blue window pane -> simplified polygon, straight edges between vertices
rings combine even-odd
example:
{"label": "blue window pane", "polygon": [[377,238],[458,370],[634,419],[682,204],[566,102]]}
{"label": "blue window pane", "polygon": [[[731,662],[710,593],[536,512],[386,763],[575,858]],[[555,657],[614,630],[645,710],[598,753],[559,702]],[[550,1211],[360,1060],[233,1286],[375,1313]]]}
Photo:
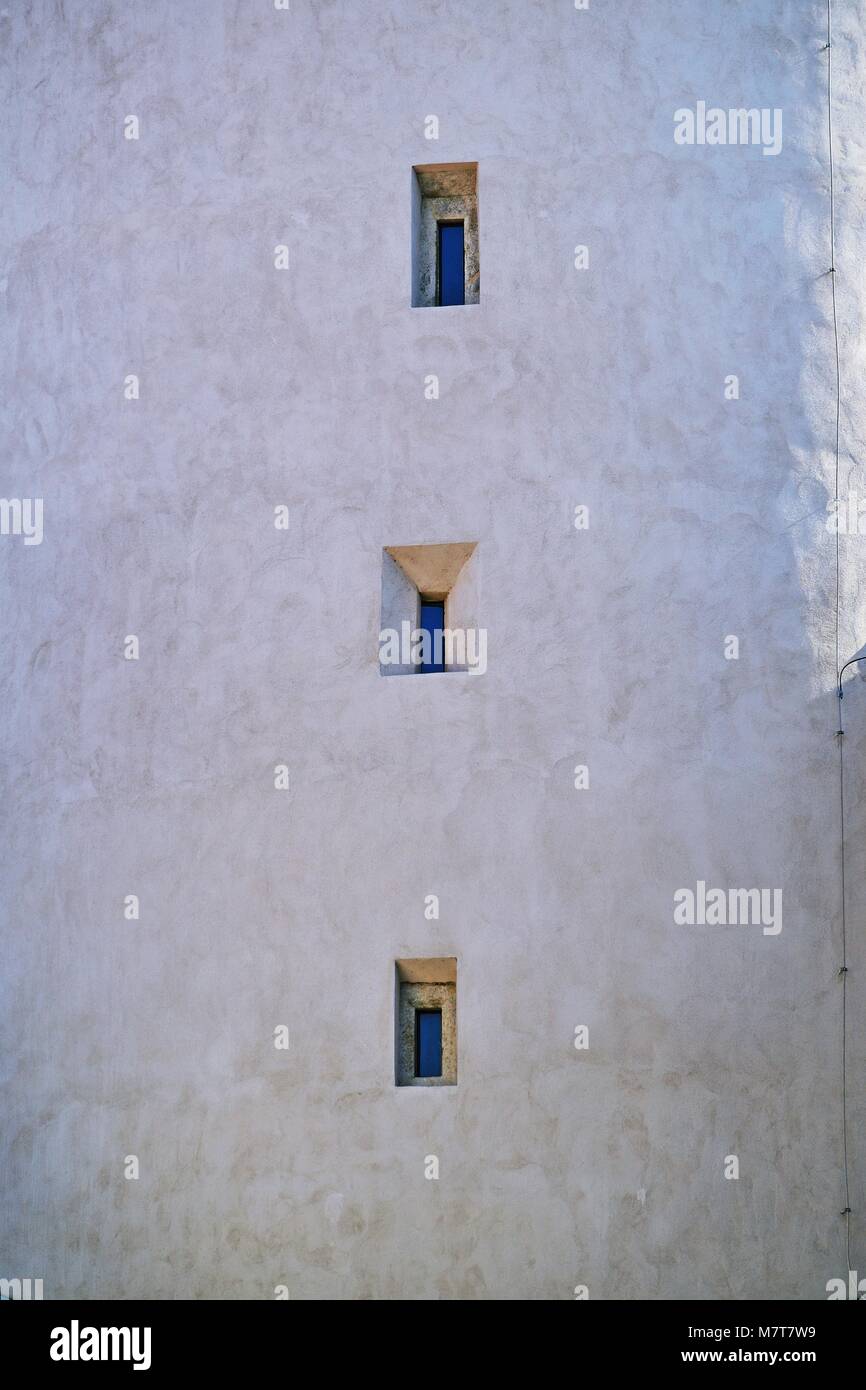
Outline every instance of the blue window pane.
{"label": "blue window pane", "polygon": [[464,227],[462,223],[440,223],[438,228],[439,238],[439,305],[461,305],[465,303],[464,242]]}
{"label": "blue window pane", "polygon": [[415,1074],[419,1077],[437,1077],[442,1075],[442,1044],[441,1035],[442,1015],[441,1010],[416,1010],[415,1019],[416,1028],[415,1047]]}
{"label": "blue window pane", "polygon": [[422,598],[420,606],[420,628],[429,635],[428,652],[430,660],[421,664],[420,668],[422,672],[440,672],[445,670],[444,659],[444,601],[427,600]]}

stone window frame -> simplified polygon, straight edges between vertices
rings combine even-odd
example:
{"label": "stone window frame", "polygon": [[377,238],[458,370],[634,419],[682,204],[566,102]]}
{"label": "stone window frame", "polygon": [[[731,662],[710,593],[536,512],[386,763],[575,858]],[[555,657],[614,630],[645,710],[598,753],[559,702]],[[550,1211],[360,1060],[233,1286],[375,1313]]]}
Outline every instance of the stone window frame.
{"label": "stone window frame", "polygon": [[[411,235],[412,239],[412,307],[462,310],[480,304],[480,248],[477,183],[478,162],[418,165],[412,167]],[[442,222],[459,222],[464,226],[464,304],[443,306],[439,303],[438,226]]]}
{"label": "stone window frame", "polygon": [[[395,980],[395,1084],[399,1087],[456,1086],[458,1077],[457,1034],[456,957],[404,959],[396,961]],[[415,1076],[415,1015],[419,1009],[442,1010],[442,1070],[440,1076],[432,1077]]]}

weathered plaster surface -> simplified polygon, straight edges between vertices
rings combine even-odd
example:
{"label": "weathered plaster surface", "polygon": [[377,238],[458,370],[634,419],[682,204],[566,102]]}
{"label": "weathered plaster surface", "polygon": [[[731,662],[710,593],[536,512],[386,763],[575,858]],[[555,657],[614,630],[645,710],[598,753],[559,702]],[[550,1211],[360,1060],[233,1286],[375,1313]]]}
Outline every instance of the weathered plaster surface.
{"label": "weathered plaster surface", "polygon": [[[569,1299],[579,1283],[595,1298],[822,1298],[826,1279],[845,1274],[841,1171],[840,945],[833,542],[823,523],[832,483],[835,394],[829,267],[824,5],[816,0],[626,0],[580,12],[560,0],[393,0],[249,5],[46,1],[5,7],[3,40],[2,495],[45,498],[44,544],[0,537],[4,968],[0,1049],[3,1276],[42,1277],[48,1297],[268,1297],[283,1283],[295,1298]],[[376,658],[384,544],[477,539],[491,661],[484,677],[381,681]],[[837,276],[843,379],[843,483],[864,495],[865,20],[855,3],[836,3]],[[410,168],[478,158],[484,297],[475,309],[411,310]],[[866,684],[854,677],[846,701],[852,1266],[865,1270],[863,1144]],[[394,959],[434,954],[460,956],[459,1085],[394,1087]],[[784,108],[783,153],[674,146],[673,110],[697,102]],[[784,932],[674,926],[673,892],[696,883],[784,888]],[[842,546],[842,655],[866,641],[862,538]],[[140,636],[140,660],[122,660],[124,635]],[[140,141],[121,138],[127,113],[141,117]],[[123,919],[126,895],[140,895],[140,921]],[[290,531],[273,528],[275,505],[290,506]],[[740,636],[740,660],[723,659],[725,635]],[[140,400],[123,399],[127,374],[140,375]],[[726,374],[739,375],[740,400],[724,401]],[[422,138],[428,113],[439,115],[440,141]],[[440,376],[440,399],[424,399],[425,374]],[[140,1180],[123,1180],[127,1154],[140,1157]],[[727,1154],[740,1156],[740,1180],[723,1179]],[[285,763],[291,789],[274,791],[274,765]],[[571,525],[577,504],[590,507],[589,530]],[[589,270],[574,270],[574,246],[589,247]],[[272,1046],[278,1024],[290,1027],[289,1051]]]}

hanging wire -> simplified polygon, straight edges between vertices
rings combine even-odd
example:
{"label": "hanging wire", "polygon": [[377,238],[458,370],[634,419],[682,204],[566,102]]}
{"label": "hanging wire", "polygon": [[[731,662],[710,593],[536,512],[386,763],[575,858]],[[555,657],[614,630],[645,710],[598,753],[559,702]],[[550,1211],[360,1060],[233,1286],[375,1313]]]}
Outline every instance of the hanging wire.
{"label": "hanging wire", "polygon": [[842,715],[842,676],[847,667],[864,658],[852,658],[840,667],[840,531],[838,518],[839,498],[841,390],[841,380],[835,269],[835,195],[832,116],[832,0],[827,0],[827,92],[830,222],[830,268],[836,380],[834,495],[836,516],[835,537],[835,667],[837,674],[837,692],[840,703],[837,736],[839,752],[840,868],[842,961],[839,973],[842,995],[842,1130],[845,1207],[841,1214],[845,1220],[846,1271],[851,1270],[850,1229],[851,1216],[848,1147],[847,1046],[847,937],[845,859],[844,738]]}

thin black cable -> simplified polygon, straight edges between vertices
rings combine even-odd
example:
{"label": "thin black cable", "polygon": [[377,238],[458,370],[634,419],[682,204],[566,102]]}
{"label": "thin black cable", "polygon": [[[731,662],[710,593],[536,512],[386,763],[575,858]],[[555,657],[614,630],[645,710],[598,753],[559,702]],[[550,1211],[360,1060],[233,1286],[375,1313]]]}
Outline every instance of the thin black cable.
{"label": "thin black cable", "polygon": [[866,661],[866,655],[855,657],[850,659],[844,663],[840,671],[838,687],[838,694],[840,699],[843,699],[842,676],[848,666],[862,661]]}
{"label": "thin black cable", "polygon": [[840,667],[840,570],[839,495],[841,391],[841,376],[835,274],[835,198],[832,118],[832,0],[827,0],[827,89],[830,221],[830,268],[836,380],[834,500],[836,517],[835,536],[835,661],[839,702],[839,723],[838,736],[839,758],[840,862],[842,961],[840,972],[842,992],[842,1131],[845,1200],[846,1272],[851,1270],[850,1239],[850,1194],[848,1148],[847,1105],[847,933],[846,910],[844,766],[844,731],[842,719],[842,676],[845,668],[860,658],[854,658]]}

